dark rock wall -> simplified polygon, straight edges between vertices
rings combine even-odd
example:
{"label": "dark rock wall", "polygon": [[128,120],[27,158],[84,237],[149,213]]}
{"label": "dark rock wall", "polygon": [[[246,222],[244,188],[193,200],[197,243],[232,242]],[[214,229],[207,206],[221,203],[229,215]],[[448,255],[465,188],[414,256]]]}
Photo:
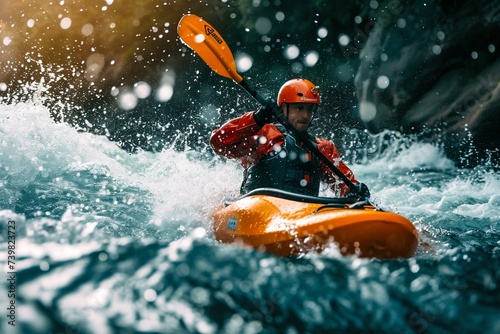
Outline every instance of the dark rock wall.
{"label": "dark rock wall", "polygon": [[355,80],[356,90],[360,107],[360,116],[366,126],[373,131],[380,131],[387,128],[409,132],[419,132],[426,128],[438,128],[451,155],[462,155],[457,144],[471,137],[476,148],[483,150],[497,150],[500,146],[499,88],[500,74],[499,44],[500,28],[500,1],[410,1],[406,2],[388,1],[386,15],[380,15],[360,55],[360,64]]}

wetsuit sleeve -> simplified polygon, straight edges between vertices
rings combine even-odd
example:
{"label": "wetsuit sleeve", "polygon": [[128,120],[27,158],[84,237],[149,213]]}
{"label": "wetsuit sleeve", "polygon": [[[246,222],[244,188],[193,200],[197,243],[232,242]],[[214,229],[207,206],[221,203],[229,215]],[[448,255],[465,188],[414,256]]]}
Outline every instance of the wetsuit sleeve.
{"label": "wetsuit sleeve", "polygon": [[210,140],[210,145],[217,154],[234,159],[242,159],[242,162],[245,166],[247,163],[251,164],[270,151],[275,140],[280,134],[273,125],[266,124],[262,127],[256,124],[253,116],[253,112],[249,112],[226,123],[220,128],[213,131]]}
{"label": "wetsuit sleeve", "polygon": [[[329,141],[322,139],[317,139],[318,148],[345,176],[355,184],[360,183],[355,178],[354,174],[347,165],[343,162],[341,157],[337,149],[333,143]],[[329,167],[322,162],[320,162],[321,180],[329,184],[333,192],[340,192],[340,196],[346,196],[349,191],[349,187],[339,178],[331,171]]]}

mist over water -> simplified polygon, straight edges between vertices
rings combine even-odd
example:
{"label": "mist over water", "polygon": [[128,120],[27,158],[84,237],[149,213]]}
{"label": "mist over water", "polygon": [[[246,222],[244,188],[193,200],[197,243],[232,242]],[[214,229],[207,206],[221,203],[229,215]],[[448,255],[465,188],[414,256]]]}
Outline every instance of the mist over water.
{"label": "mist over water", "polygon": [[[224,198],[238,195],[242,168],[236,163],[213,156],[208,148],[178,150],[173,145],[158,152],[127,152],[103,136],[82,132],[64,123],[55,123],[49,115],[49,110],[36,102],[0,105],[0,204],[1,240],[5,241],[7,221],[16,220],[17,246],[18,332],[56,332],[97,333],[125,331],[142,332],[252,333],[337,331],[414,332],[472,332],[479,328],[487,334],[499,331],[499,257],[500,177],[490,166],[478,166],[473,169],[458,169],[438,146],[409,139],[397,134],[383,134],[394,139],[368,155],[363,149],[380,143],[380,137],[373,136],[352,155],[366,156],[365,162],[350,164],[356,176],[370,187],[373,201],[385,209],[404,215],[414,223],[422,238],[416,257],[405,260],[382,261],[342,257],[333,245],[322,254],[305,253],[298,259],[283,259],[242,247],[217,244],[211,235],[211,213]],[[7,244],[2,242],[2,254]]]}

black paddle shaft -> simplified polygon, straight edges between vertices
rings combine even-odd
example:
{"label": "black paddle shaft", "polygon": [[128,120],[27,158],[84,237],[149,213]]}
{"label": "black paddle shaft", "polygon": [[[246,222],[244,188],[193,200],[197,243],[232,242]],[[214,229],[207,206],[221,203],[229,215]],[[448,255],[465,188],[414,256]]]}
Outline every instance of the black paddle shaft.
{"label": "black paddle shaft", "polygon": [[[319,150],[310,140],[308,136],[306,136],[298,131],[284,116],[280,109],[276,106],[274,112],[278,120],[287,130],[291,132],[305,144],[312,152],[317,157],[326,165],[353,191],[357,191],[356,187],[348,177],[344,174],[323,154]],[[266,105],[267,101],[263,98],[251,87],[248,84],[244,79],[239,84],[262,105]]]}

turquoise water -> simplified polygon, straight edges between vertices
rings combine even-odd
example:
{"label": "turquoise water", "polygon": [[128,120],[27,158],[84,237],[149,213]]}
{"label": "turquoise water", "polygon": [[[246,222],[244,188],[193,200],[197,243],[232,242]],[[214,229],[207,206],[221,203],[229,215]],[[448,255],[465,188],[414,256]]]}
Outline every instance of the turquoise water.
{"label": "turquoise water", "polygon": [[412,259],[384,261],[344,257],[332,246],[322,254],[306,253],[297,259],[284,259],[241,247],[217,244],[211,236],[211,212],[226,196],[238,193],[241,171],[237,164],[214,157],[208,150],[176,150],[167,148],[157,153],[147,152],[127,153],[105,137],[78,131],[63,123],[53,123],[46,108],[37,103],[0,104],[0,197],[1,247],[4,291],[8,290],[7,246],[9,221],[15,221],[16,327],[8,325],[8,307],[11,298],[1,292],[2,324],[5,333],[345,333],[359,332],[388,333],[500,333],[500,244],[499,240],[500,202],[500,177],[488,164],[469,169],[459,169],[434,145],[396,137],[385,151],[371,155],[363,163],[350,165],[357,176],[371,187],[373,201],[386,209],[402,214],[412,221],[420,232],[422,244]]}

